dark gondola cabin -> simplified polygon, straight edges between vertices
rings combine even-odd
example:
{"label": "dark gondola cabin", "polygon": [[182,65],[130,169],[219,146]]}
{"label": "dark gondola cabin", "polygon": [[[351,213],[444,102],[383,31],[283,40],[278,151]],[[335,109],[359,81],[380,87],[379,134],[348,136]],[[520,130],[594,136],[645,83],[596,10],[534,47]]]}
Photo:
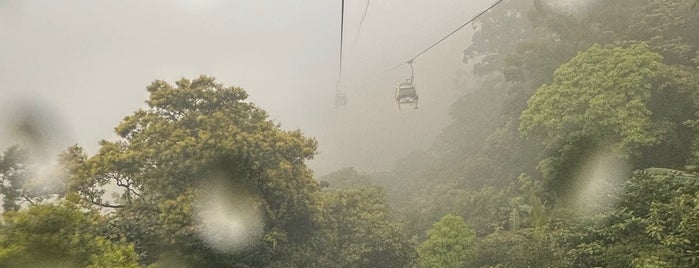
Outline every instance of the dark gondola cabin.
{"label": "dark gondola cabin", "polygon": [[418,107],[418,100],[419,98],[416,91],[414,84],[410,81],[406,81],[398,84],[396,88],[396,99],[399,109],[401,109],[403,105],[408,105],[416,110]]}

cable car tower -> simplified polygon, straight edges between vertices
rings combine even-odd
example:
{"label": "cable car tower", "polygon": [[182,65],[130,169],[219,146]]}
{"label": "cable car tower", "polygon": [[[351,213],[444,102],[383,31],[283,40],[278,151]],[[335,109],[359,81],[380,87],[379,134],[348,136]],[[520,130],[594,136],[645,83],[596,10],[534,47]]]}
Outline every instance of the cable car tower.
{"label": "cable car tower", "polygon": [[414,61],[412,60],[406,62],[410,65],[411,74],[409,78],[405,82],[401,82],[397,83],[395,93],[395,98],[400,111],[404,105],[414,109],[418,109],[418,101],[419,97],[417,94],[416,88],[414,84],[414,70],[413,65]]}

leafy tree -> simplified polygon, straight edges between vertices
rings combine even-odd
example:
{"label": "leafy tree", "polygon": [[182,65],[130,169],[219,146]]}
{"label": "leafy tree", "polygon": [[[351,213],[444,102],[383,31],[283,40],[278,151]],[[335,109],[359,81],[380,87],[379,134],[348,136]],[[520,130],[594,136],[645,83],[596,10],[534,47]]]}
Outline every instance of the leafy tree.
{"label": "leafy tree", "polygon": [[469,228],[461,217],[452,215],[446,215],[434,224],[432,228],[428,231],[428,239],[422,243],[418,249],[420,267],[465,267],[472,261],[475,238],[475,233]]}
{"label": "leafy tree", "polygon": [[642,219],[648,236],[653,239],[654,250],[648,254],[658,261],[663,262],[672,267],[695,267],[699,261],[699,237],[697,233],[699,229],[699,205],[698,201],[699,187],[699,179],[697,175],[675,170],[654,168],[640,171],[625,185],[626,191],[622,197],[622,206],[632,212],[636,216]]}
{"label": "leafy tree", "polygon": [[[70,200],[78,193],[85,208],[64,202],[59,205],[31,205],[41,198],[27,182],[31,175],[19,149],[13,147],[0,157],[0,188],[6,213],[0,232],[0,266],[42,266],[34,246],[49,253],[54,265],[109,267],[134,265],[136,256],[141,264],[156,267],[414,267],[416,251],[407,237],[419,242],[432,224],[425,242],[418,248],[420,267],[695,267],[699,261],[696,174],[654,167],[695,170],[699,163],[699,72],[699,13],[690,8],[696,0],[643,0],[597,1],[578,11],[564,11],[545,1],[507,1],[477,21],[472,44],[464,51],[464,61],[474,63],[474,82],[460,86],[464,93],[449,109],[454,122],[446,128],[429,151],[417,151],[398,162],[393,173],[361,174],[350,167],[324,177],[327,184],[322,191],[303,162],[315,154],[316,143],[298,131],[284,131],[261,110],[246,100],[247,94],[240,88],[224,86],[205,76],[192,80],[182,79],[173,85],[158,80],[149,86],[148,106],[125,118],[116,130],[121,140],[101,142],[99,153],[90,157],[78,146],[70,147],[60,158],[65,171]],[[588,215],[558,205],[569,190],[580,186],[573,175],[586,157],[602,147],[630,160],[637,172],[614,193],[598,215]],[[201,199],[220,191],[227,197],[262,213],[262,233],[241,249],[219,248],[201,236],[207,226],[197,216],[212,206]],[[400,211],[409,223],[393,213],[388,204]],[[102,209],[100,214],[85,209]]]}
{"label": "leafy tree", "polygon": [[414,248],[407,238],[405,226],[393,213],[386,203],[385,193],[381,188],[373,187],[360,187],[337,190],[327,190],[322,193],[322,215],[317,236],[314,239],[313,245],[317,254],[301,266],[308,267],[409,267],[413,262],[415,255]]}
{"label": "leafy tree", "polygon": [[[570,176],[582,159],[596,148],[608,148],[620,155],[632,158],[637,166],[658,164],[663,165],[683,165],[690,155],[686,145],[692,138],[692,134],[683,123],[694,115],[694,105],[691,101],[692,97],[691,84],[682,81],[693,75],[663,64],[661,56],[650,51],[647,46],[639,44],[624,48],[620,47],[606,48],[596,45],[580,54],[557,70],[552,85],[543,85],[530,100],[527,110],[522,113],[520,129],[523,135],[541,140],[553,156],[541,162],[539,167],[552,188],[560,193],[573,185]],[[651,149],[657,151],[676,149],[670,161],[654,154],[642,155],[642,151]],[[668,100],[677,100],[673,107]]]}
{"label": "leafy tree", "polygon": [[370,186],[372,185],[371,177],[361,175],[352,167],[348,167],[336,171],[326,175],[319,178],[320,181],[323,181],[328,183],[330,187],[337,189],[358,188]]}
{"label": "leafy tree", "polygon": [[606,49],[599,46],[594,46],[557,70],[553,84],[541,87],[529,102],[529,107],[522,115],[521,131],[525,135],[538,135],[544,137],[554,137],[548,140],[575,135],[591,136],[606,144],[613,145],[621,153],[629,152],[642,146],[656,143],[657,138],[651,132],[650,110],[645,106],[650,97],[651,83],[661,70],[661,57],[640,44],[627,49],[621,48]]}
{"label": "leafy tree", "polygon": [[696,239],[691,222],[695,221],[692,210],[697,206],[690,196],[697,192],[696,175],[670,169],[652,168],[635,172],[632,177],[614,192],[615,201],[609,209],[599,214],[589,215],[569,214],[564,221],[557,224],[553,238],[558,246],[564,250],[566,263],[574,267],[692,267],[696,266]]}
{"label": "leafy tree", "polygon": [[[230,266],[236,263],[263,267],[274,260],[282,260],[293,245],[305,241],[314,227],[314,215],[318,212],[317,197],[320,188],[303,162],[315,155],[316,141],[303,136],[300,131],[283,131],[279,125],[268,119],[265,112],[245,100],[248,96],[242,88],[225,87],[210,77],[202,76],[193,80],[182,79],[171,85],[163,81],[156,81],[147,88],[150,93],[148,107],[126,117],[115,131],[123,138],[118,141],[102,141],[99,152],[88,159],[79,148],[72,147],[63,155],[70,172],[69,188],[82,196],[83,200],[98,207],[117,208],[119,217],[126,219],[139,219],[139,223],[159,226],[156,237],[162,244],[144,249],[147,261],[157,259],[159,252],[180,251],[201,260],[204,266]],[[203,227],[194,214],[201,209],[197,202],[204,189],[210,188],[221,180],[227,185],[236,185],[232,189],[242,189],[251,194],[263,215],[265,240],[256,242],[244,255],[217,251],[202,240],[198,231]],[[109,185],[120,188],[118,199],[109,201],[105,194]],[[152,243],[135,243],[144,246]],[[140,230],[149,229],[145,225]]]}
{"label": "leafy tree", "polygon": [[517,268],[534,267],[568,267],[564,261],[560,249],[554,240],[556,234],[550,230],[545,236],[535,229],[530,228],[514,231],[510,231],[498,230],[480,240],[474,252],[474,263],[469,267],[513,267]]}
{"label": "leafy tree", "polygon": [[96,229],[101,220],[101,216],[94,212],[82,212],[78,206],[70,201],[64,200],[58,205],[51,204],[33,205],[24,210],[7,212],[3,215],[3,222],[0,226],[0,263],[4,267],[140,267],[133,245],[112,241],[102,236],[96,235]]}
{"label": "leafy tree", "polygon": [[656,238],[661,244],[660,249],[653,256],[673,267],[693,267],[699,264],[699,225],[699,190],[692,193],[679,193],[685,191],[682,189],[676,189],[674,193],[679,194],[667,203],[656,203],[652,204],[647,226],[646,230],[648,234]]}
{"label": "leafy tree", "polygon": [[29,204],[33,205],[38,204],[52,197],[63,196],[62,181],[58,180],[51,183],[47,181],[38,181],[33,173],[33,168],[29,160],[29,152],[17,146],[12,146],[6,150],[3,154],[0,154],[0,195],[2,195],[3,207],[3,211],[17,211],[24,205]]}
{"label": "leafy tree", "polygon": [[[697,52],[699,48],[699,34],[694,29],[699,26],[699,18],[696,11],[692,12],[689,8],[693,5],[692,0],[682,0],[678,1],[666,0],[648,0],[640,2],[642,9],[638,12],[626,12],[626,17],[629,17],[629,21],[633,22],[626,31],[628,40],[635,40],[647,42],[655,52],[657,51],[664,56],[666,62],[671,64],[686,65],[691,65],[691,59]],[[619,32],[624,33],[623,29],[618,29]]]}
{"label": "leafy tree", "polygon": [[20,209],[20,203],[22,200],[24,185],[27,176],[25,167],[26,163],[26,157],[22,151],[16,146],[8,149],[4,154],[0,155],[0,177],[1,181],[0,186],[0,193],[3,197],[3,211],[16,211]]}
{"label": "leafy tree", "polygon": [[581,4],[575,15],[557,8],[550,6],[548,1],[535,0],[533,10],[530,17],[534,26],[546,29],[551,38],[557,41],[558,46],[572,46],[581,49],[596,43],[607,45],[634,42],[646,42],[650,48],[663,56],[666,63],[671,64],[688,65],[689,61],[697,50],[699,34],[694,30],[699,24],[699,17],[696,12],[688,12],[693,0],[634,0],[604,1],[593,3]]}
{"label": "leafy tree", "polygon": [[499,72],[505,57],[515,48],[511,45],[532,36],[532,26],[526,15],[528,11],[532,6],[532,2],[528,1],[506,1],[480,18],[474,25],[475,32],[473,36],[471,45],[464,50],[463,62],[468,63],[471,61],[475,61],[474,73],[481,76]]}
{"label": "leafy tree", "polygon": [[[646,0],[638,1],[597,1],[581,9],[568,11],[549,5],[550,1],[510,1],[481,19],[471,46],[465,52],[465,59],[475,62],[475,72],[481,81],[463,88],[466,94],[449,109],[455,121],[446,128],[426,157],[405,157],[393,173],[403,181],[390,191],[408,184],[423,185],[406,192],[398,208],[410,218],[411,231],[417,235],[439,216],[449,212],[463,216],[483,240],[478,247],[475,266],[526,267],[624,267],[649,265],[672,266],[686,265],[695,250],[685,241],[695,241],[688,233],[692,230],[694,190],[678,194],[676,199],[655,200],[652,196],[675,192],[664,185],[638,192],[633,199],[621,192],[634,192],[627,186],[613,194],[603,213],[593,216],[578,213],[558,205],[559,199],[580,185],[573,176],[586,157],[598,150],[611,148],[618,156],[629,159],[633,169],[653,167],[696,168],[698,162],[697,121],[699,77],[696,71],[699,13],[687,10],[695,1]],[[513,182],[516,177],[538,180],[537,171],[544,174],[543,190],[521,191]],[[653,238],[647,229],[653,225],[668,241]],[[614,204],[615,197],[622,200],[619,205]],[[503,255],[516,257],[504,260]]]}

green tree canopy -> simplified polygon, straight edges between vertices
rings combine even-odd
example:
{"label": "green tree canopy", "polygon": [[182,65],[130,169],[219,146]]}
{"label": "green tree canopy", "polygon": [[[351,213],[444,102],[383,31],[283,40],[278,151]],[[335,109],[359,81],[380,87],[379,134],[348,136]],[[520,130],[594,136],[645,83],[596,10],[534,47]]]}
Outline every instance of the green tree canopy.
{"label": "green tree canopy", "polygon": [[434,224],[428,232],[428,239],[419,246],[418,250],[420,267],[465,267],[472,260],[475,238],[475,233],[469,228],[461,217],[448,214]]}
{"label": "green tree canopy", "polygon": [[117,243],[97,234],[97,228],[101,221],[101,216],[93,212],[82,212],[78,206],[70,201],[65,200],[59,205],[48,204],[32,205],[26,210],[3,213],[3,222],[0,226],[0,266],[5,267],[132,267],[139,267],[138,258],[133,246],[125,243]]}
{"label": "green tree canopy", "polygon": [[30,160],[30,153],[22,147],[16,145],[7,149],[4,153],[0,154],[0,195],[2,195],[3,211],[16,211],[28,204],[34,205],[55,197],[61,197],[63,194],[63,187],[61,178],[42,178],[40,179],[36,177],[36,167]]}
{"label": "green tree canopy", "polygon": [[3,211],[15,211],[19,210],[22,200],[22,196],[26,189],[24,186],[27,178],[26,161],[26,154],[19,147],[15,146],[10,148],[0,155],[0,195],[2,193]]}
{"label": "green tree canopy", "polygon": [[[97,206],[117,208],[121,218],[138,219],[144,225],[159,225],[159,240],[168,242],[162,247],[171,247],[199,256],[205,265],[230,265],[241,262],[256,266],[262,266],[277,258],[282,258],[287,246],[304,241],[314,226],[314,215],[317,211],[316,196],[320,188],[303,162],[315,155],[316,141],[306,137],[299,131],[286,131],[268,118],[266,113],[246,100],[247,95],[243,89],[235,87],[225,87],[210,77],[202,76],[193,80],[183,79],[172,85],[163,81],[155,81],[147,88],[150,96],[146,102],[148,107],[126,117],[115,130],[123,139],[116,141],[102,141],[99,152],[93,157],[86,157],[80,148],[70,148],[63,156],[70,173],[69,190],[77,192],[88,202]],[[251,246],[246,258],[236,258],[229,252],[216,252],[200,238],[199,232],[203,227],[194,214],[202,209],[197,201],[205,188],[215,187],[222,180],[224,185],[234,185],[232,192],[243,190],[252,196],[263,215],[264,239]],[[107,185],[118,185],[121,190],[118,200],[109,201],[105,196]],[[151,247],[148,251],[151,261],[160,250]]]}
{"label": "green tree canopy", "polygon": [[663,66],[661,56],[652,52],[645,45],[634,45],[628,48],[606,48],[596,45],[588,50],[579,54],[574,59],[560,67],[554,74],[554,83],[542,86],[529,101],[528,108],[522,113],[520,129],[524,135],[537,135],[547,140],[578,135],[594,137],[604,144],[612,145],[621,152],[629,152],[642,146],[657,143],[659,138],[652,132],[651,112],[646,105],[651,95],[652,83],[661,74]]}
{"label": "green tree canopy", "polygon": [[693,117],[697,107],[692,100],[695,95],[696,75],[682,68],[665,65],[660,55],[653,52],[643,43],[624,47],[604,47],[596,45],[578,55],[555,72],[552,84],[542,86],[528,102],[528,108],[522,113],[520,129],[523,136],[538,139],[546,146],[551,156],[540,163],[539,168],[550,183],[554,180],[567,184],[570,176],[586,155],[599,148],[609,149],[624,157],[631,157],[634,167],[655,166],[682,166],[687,162],[690,152],[687,145],[692,139],[692,132],[684,123]]}
{"label": "green tree canopy", "polygon": [[336,190],[327,190],[322,193],[322,214],[321,223],[314,244],[317,254],[310,263],[305,263],[304,267],[409,267],[413,262],[415,255],[414,248],[408,241],[405,224],[400,220],[396,216],[386,203],[384,190],[380,188],[363,186],[355,188],[348,188]]}

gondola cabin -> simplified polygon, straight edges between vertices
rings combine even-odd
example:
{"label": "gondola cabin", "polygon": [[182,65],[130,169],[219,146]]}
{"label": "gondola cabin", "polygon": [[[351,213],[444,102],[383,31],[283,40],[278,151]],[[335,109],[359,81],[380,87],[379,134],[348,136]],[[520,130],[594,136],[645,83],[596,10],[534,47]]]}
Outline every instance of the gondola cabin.
{"label": "gondola cabin", "polygon": [[347,106],[347,98],[345,93],[343,92],[338,92],[336,93],[335,104],[336,108],[345,107]]}
{"label": "gondola cabin", "polygon": [[404,105],[416,109],[418,108],[418,100],[419,98],[416,91],[414,84],[409,81],[404,82],[400,83],[396,86],[396,94],[395,98],[398,105],[399,111]]}

